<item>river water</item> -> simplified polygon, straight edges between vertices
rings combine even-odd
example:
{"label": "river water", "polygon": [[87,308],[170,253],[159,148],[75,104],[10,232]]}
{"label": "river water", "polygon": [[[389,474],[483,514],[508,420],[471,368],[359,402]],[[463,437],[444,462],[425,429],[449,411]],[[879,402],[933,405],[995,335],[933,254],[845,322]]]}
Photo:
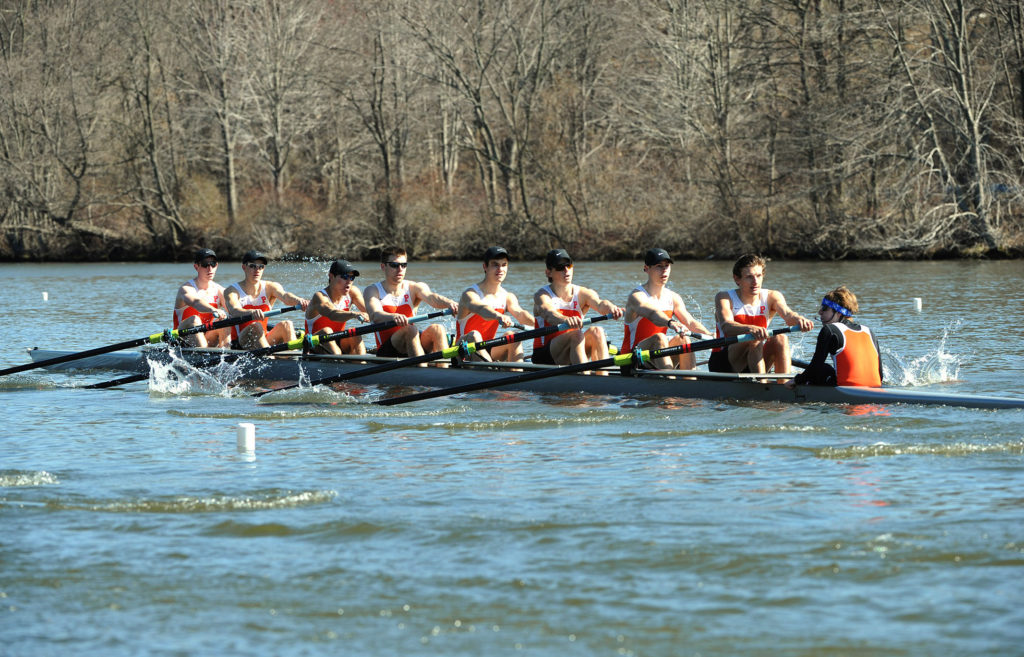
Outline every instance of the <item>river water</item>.
{"label": "river water", "polygon": [[[82,390],[77,385],[111,378],[111,373],[48,374],[37,371],[0,379],[7,424],[0,440],[0,654],[5,655],[653,655],[1024,655],[1024,539],[1023,412],[904,406],[871,407],[803,406],[488,392],[383,409],[364,402],[382,390],[317,391],[287,402],[256,401],[243,389],[213,384],[189,392],[155,380],[111,390]],[[765,284],[783,291],[793,308],[812,316],[824,291],[844,282],[860,296],[862,321],[876,329],[884,348],[887,383],[939,390],[1024,397],[1024,347],[1012,319],[1019,314],[1008,294],[1024,280],[1024,262],[848,263],[772,263]],[[25,346],[84,349],[151,334],[168,325],[174,288],[194,272],[189,264],[0,265],[7,300],[0,321],[0,368],[25,362]],[[680,262],[671,281],[696,316],[711,327],[713,294],[732,285],[728,263]],[[619,303],[643,276],[639,263],[578,263],[575,278]],[[408,276],[452,297],[481,276],[479,263],[412,263]],[[307,296],[327,281],[322,263],[272,263],[265,276]],[[526,305],[544,277],[540,264],[513,262],[508,285]],[[236,425],[255,423],[257,447],[253,456],[236,451]],[[794,337],[796,355],[810,358],[815,333]],[[240,279],[239,263],[223,263],[218,281]],[[362,285],[379,278],[378,265],[360,263]],[[608,326],[612,341],[621,339],[621,326]]]}

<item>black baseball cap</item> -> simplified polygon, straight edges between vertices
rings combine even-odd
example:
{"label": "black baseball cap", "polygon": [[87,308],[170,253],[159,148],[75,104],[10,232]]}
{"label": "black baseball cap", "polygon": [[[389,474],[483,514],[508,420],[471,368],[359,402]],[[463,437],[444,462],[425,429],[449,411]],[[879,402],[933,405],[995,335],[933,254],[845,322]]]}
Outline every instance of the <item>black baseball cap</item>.
{"label": "black baseball cap", "polygon": [[659,248],[652,248],[646,252],[644,260],[646,266],[652,266],[664,261],[671,263],[675,262],[666,250]]}
{"label": "black baseball cap", "polygon": [[564,264],[572,264],[572,259],[565,249],[553,249],[547,253],[545,261],[547,269],[550,269],[557,265]]}
{"label": "black baseball cap", "polygon": [[483,258],[483,262],[486,263],[491,260],[503,258],[508,259],[509,255],[506,249],[500,246],[492,246],[485,251]]}
{"label": "black baseball cap", "polygon": [[259,260],[262,260],[265,265],[269,263],[268,257],[262,253],[256,250],[250,250],[245,253],[242,258],[242,264],[245,264]]}
{"label": "black baseball cap", "polygon": [[194,254],[194,263],[199,263],[204,261],[209,258],[211,258],[215,261],[217,261],[217,257],[215,253],[212,249],[206,248],[199,248]]}
{"label": "black baseball cap", "polygon": [[330,265],[329,273],[336,276],[341,275],[345,275],[351,273],[358,277],[361,273],[345,259],[337,259]]}

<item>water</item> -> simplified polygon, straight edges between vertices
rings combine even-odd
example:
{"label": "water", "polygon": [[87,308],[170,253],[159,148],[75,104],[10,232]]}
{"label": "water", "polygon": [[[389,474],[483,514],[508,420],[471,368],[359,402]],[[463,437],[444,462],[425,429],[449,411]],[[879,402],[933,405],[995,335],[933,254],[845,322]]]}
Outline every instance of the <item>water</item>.
{"label": "water", "polygon": [[[262,403],[213,381],[196,391],[143,383],[97,392],[74,386],[111,378],[111,373],[27,374],[0,379],[8,419],[0,450],[0,655],[737,655],[1024,655],[1023,534],[1021,411],[981,411],[951,408],[794,406],[489,392],[390,408],[367,405],[359,392],[304,392],[281,403]],[[1024,396],[1021,340],[1005,322],[1008,289],[1024,277],[1024,262],[770,264],[767,279],[799,312],[813,313],[823,292],[844,282],[860,296],[863,320],[881,335],[889,382],[947,391]],[[8,298],[0,322],[0,367],[23,363],[25,345],[83,349],[154,333],[168,324],[174,287],[192,272],[190,265],[0,265]],[[672,281],[693,313],[710,327],[714,292],[731,284],[727,264],[677,262]],[[621,302],[642,274],[635,263],[580,263],[576,279]],[[409,275],[452,297],[480,277],[478,263],[412,264]],[[266,276],[306,295],[325,282],[322,265],[273,263]],[[509,285],[526,305],[543,274],[533,263],[513,263]],[[256,454],[237,453],[234,428],[242,421],[256,424]],[[797,355],[810,357],[814,333],[795,338]],[[225,263],[217,280],[234,281],[239,265]],[[361,262],[362,284],[371,281],[377,266]]]}

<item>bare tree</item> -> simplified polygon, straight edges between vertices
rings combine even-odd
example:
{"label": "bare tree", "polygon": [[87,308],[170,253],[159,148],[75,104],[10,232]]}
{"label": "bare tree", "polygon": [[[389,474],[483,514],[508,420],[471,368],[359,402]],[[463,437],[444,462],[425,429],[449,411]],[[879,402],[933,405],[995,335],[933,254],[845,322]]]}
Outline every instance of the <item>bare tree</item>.
{"label": "bare tree", "polygon": [[247,79],[247,125],[250,141],[269,170],[274,201],[280,204],[287,184],[286,168],[297,142],[316,127],[316,117],[323,114],[325,102],[320,87],[314,84],[314,72],[318,66],[314,53],[316,44],[321,41],[320,29],[323,10],[320,4],[303,1],[249,0],[240,28],[245,34],[246,61],[250,75]]}
{"label": "bare tree", "polygon": [[[920,201],[935,206],[931,214],[945,218],[953,230],[943,240],[946,244],[994,250],[1004,247],[1004,235],[993,197],[997,170],[1007,170],[1007,162],[992,140],[993,120],[998,111],[1012,115],[1010,106],[1000,110],[999,104],[1008,100],[997,93],[1004,69],[1004,57],[1013,51],[1009,44],[997,41],[998,31],[992,23],[999,17],[982,3],[968,3],[961,0],[905,0],[894,5],[878,3],[908,93],[902,104],[910,110],[917,132],[924,137],[919,150],[910,153],[934,181],[933,190]],[[949,201],[937,203],[932,199],[943,196]]]}
{"label": "bare tree", "polygon": [[227,226],[230,231],[237,219],[239,204],[237,164],[237,148],[244,129],[243,120],[245,113],[244,103],[250,72],[244,60],[246,34],[241,24],[248,9],[244,0],[185,0],[180,15],[174,14],[175,28],[180,36],[179,44],[190,61],[191,67],[180,75],[176,85],[189,101],[188,107],[195,115],[194,138],[199,138],[209,126],[215,134],[215,148],[206,150],[197,142],[199,157],[213,165],[220,178],[226,202]]}

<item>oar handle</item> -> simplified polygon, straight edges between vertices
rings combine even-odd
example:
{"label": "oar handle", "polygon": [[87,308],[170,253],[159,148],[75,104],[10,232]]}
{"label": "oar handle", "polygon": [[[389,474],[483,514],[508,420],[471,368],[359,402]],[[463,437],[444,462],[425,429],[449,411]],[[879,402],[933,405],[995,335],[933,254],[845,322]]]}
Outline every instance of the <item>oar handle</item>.
{"label": "oar handle", "polygon": [[[481,383],[468,384],[436,390],[431,390],[404,396],[378,400],[373,403],[386,406],[394,405],[466,392],[499,387],[566,374],[599,369],[603,367],[616,365],[620,366],[629,365],[635,357],[635,352],[626,352],[609,358],[567,366],[529,372]],[[640,352],[642,360],[718,347],[740,342],[744,342],[756,339],[752,334],[741,335],[653,350]],[[773,331],[772,336],[800,330],[798,324]]]}
{"label": "oar handle", "polygon": [[[320,344],[331,341],[334,341],[389,329],[398,326],[397,321],[391,320],[389,321],[366,325],[359,327],[355,327],[323,336],[319,336],[318,341]],[[445,309],[429,313],[413,316],[408,319],[409,324],[420,322],[439,317],[452,314],[451,309]]]}
{"label": "oar handle", "polygon": [[[743,335],[719,338],[658,349],[639,351],[641,362],[646,362],[652,359],[688,353],[727,346],[738,343],[752,341],[757,339],[754,334],[743,334]],[[613,365],[622,366],[631,365],[638,352],[632,351],[612,357]],[[770,332],[771,337],[781,334],[800,331],[799,324],[776,329]]]}
{"label": "oar handle", "polygon": [[[529,339],[563,331],[571,329],[567,321],[556,325],[548,326],[510,334],[479,342],[456,345],[438,353],[440,357],[448,358],[460,355],[464,352],[470,354],[490,348],[519,342]],[[587,325],[614,318],[611,313],[599,316],[584,319],[580,328]]]}
{"label": "oar handle", "polygon": [[[426,357],[437,358],[441,352],[434,352],[426,355],[365,368],[329,377],[322,378],[309,382],[309,386],[326,385],[379,372],[386,371],[409,364],[424,362]],[[342,339],[346,337],[384,330],[398,326],[398,322],[393,320],[339,332],[318,338],[314,336],[310,339],[314,345],[330,340]],[[410,317],[407,322],[410,324],[452,314],[451,308]],[[283,387],[257,392],[252,395],[258,397],[274,392],[296,388],[301,384],[292,384]]]}
{"label": "oar handle", "polygon": [[[254,314],[249,313],[235,317],[230,317],[207,324],[203,324],[185,329],[173,330],[168,333],[171,339],[237,325],[254,320]],[[264,318],[275,316],[288,312],[301,309],[301,305],[294,305],[264,312]],[[162,336],[157,342],[162,341],[168,336],[166,332],[163,334],[154,334]]]}

